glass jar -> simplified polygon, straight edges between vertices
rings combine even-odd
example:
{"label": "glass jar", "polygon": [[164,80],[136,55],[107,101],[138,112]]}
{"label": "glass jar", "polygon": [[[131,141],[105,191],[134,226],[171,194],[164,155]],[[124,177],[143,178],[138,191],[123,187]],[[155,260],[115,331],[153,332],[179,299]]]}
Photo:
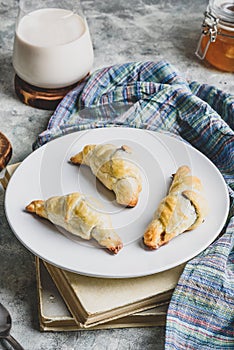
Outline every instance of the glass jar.
{"label": "glass jar", "polygon": [[234,72],[234,1],[226,0],[210,0],[206,11],[204,14],[204,19],[202,25],[202,33],[197,47],[196,54],[200,59],[206,59],[210,64],[219,69],[225,71]]}

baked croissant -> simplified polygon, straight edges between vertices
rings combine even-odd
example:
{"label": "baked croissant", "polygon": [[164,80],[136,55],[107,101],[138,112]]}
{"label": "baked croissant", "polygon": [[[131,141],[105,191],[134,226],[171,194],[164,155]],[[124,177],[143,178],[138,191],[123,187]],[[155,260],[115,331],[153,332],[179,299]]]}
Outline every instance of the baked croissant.
{"label": "baked croissant", "polygon": [[178,235],[186,231],[194,229],[202,223],[208,211],[207,203],[203,194],[203,188],[200,180],[196,177],[191,175],[191,169],[187,166],[181,166],[175,174],[167,196],[161,201],[155,213],[152,221],[149,225],[144,234],[144,241],[145,245],[152,249],[156,249],[165,244]]}
{"label": "baked croissant", "polygon": [[83,150],[70,159],[73,164],[84,164],[90,167],[92,172],[109,190],[113,190],[116,196],[116,200],[119,204],[130,207],[136,206],[141,189],[142,189],[140,172],[138,167],[129,159],[127,158],[127,154],[132,152],[128,146],[117,147],[117,146],[110,144],[102,144],[100,145],[86,145]]}
{"label": "baked croissant", "polygon": [[35,213],[40,216],[49,220],[54,224],[64,228],[67,231],[84,239],[89,240],[93,237],[101,246],[105,247],[112,252],[116,254],[121,249],[123,245],[120,238],[112,227],[111,221],[109,216],[100,212],[99,212],[90,205],[82,194],[78,193],[72,193],[67,195],[52,197],[44,201],[42,200],[33,200],[26,208],[27,212]]}

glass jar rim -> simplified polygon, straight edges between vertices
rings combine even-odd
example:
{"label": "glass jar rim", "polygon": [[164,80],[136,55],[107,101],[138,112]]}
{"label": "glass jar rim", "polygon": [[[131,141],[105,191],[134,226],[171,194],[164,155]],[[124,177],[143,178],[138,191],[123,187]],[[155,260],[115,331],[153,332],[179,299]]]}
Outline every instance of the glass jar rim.
{"label": "glass jar rim", "polygon": [[224,22],[233,23],[234,25],[234,1],[228,0],[210,0],[209,3],[208,7],[210,12],[216,17],[223,21]]}

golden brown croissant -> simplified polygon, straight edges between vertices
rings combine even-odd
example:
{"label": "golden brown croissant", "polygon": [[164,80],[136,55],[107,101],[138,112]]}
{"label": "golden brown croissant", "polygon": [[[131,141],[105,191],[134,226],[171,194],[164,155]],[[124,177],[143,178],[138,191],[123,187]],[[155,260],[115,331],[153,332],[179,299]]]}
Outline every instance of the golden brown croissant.
{"label": "golden brown croissant", "polygon": [[203,195],[203,188],[200,180],[196,177],[191,175],[190,167],[186,166],[181,166],[175,174],[167,196],[161,201],[155,213],[152,221],[149,225],[144,234],[144,243],[152,249],[156,249],[165,244],[178,235],[188,230],[194,229],[202,223],[208,211],[207,207],[207,203]]}
{"label": "golden brown croissant", "polygon": [[26,208],[27,212],[35,213],[40,216],[49,220],[54,224],[64,228],[69,232],[82,238],[88,240],[93,237],[100,245],[105,247],[112,252],[116,254],[121,249],[123,245],[119,237],[112,227],[111,221],[109,216],[100,212],[99,212],[90,205],[82,194],[76,192],[69,195],[52,197],[44,201],[42,200],[36,200],[31,202]]}
{"label": "golden brown croissant", "polygon": [[140,172],[138,167],[129,159],[125,155],[132,152],[128,146],[119,147],[109,144],[102,144],[100,145],[86,145],[83,150],[70,159],[73,164],[84,164],[90,167],[92,172],[108,189],[113,190],[116,196],[116,200],[119,204],[131,207],[136,206],[141,189],[142,189]]}

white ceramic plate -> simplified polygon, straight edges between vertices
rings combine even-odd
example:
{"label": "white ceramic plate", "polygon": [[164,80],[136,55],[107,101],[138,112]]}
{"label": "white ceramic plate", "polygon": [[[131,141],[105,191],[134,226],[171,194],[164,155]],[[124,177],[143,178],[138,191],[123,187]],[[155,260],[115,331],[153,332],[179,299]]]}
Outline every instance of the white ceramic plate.
{"label": "white ceramic plate", "polygon": [[[219,171],[204,155],[185,143],[165,134],[129,128],[103,128],[73,133],[55,140],[37,150],[24,160],[12,177],[6,191],[5,206],[8,220],[16,236],[31,252],[45,260],[59,267],[81,274],[100,277],[126,278],[148,275],[169,269],[189,260],[203,250],[216,238],[226,221],[229,205],[229,198],[226,185]],[[124,248],[116,255],[112,255],[93,242],[80,239],[73,240],[62,233],[52,224],[45,220],[24,211],[25,206],[34,199],[46,199],[55,195],[61,195],[77,191],[82,192],[89,196],[93,196],[101,201],[106,212],[110,213],[114,227],[123,240]],[[193,174],[200,178],[205,188],[210,210],[209,214],[204,223],[196,230],[182,234],[174,239],[168,244],[155,251],[150,251],[144,248],[142,241],[142,237],[146,227],[151,220],[154,212],[159,202],[167,193],[172,174],[182,165],[187,165],[191,167]],[[80,151],[84,145],[91,143],[112,143],[118,145],[126,144],[132,147],[134,160],[140,167],[143,181],[143,187],[138,204],[135,208],[123,208],[116,204],[114,195],[95,179],[88,168],[83,166],[78,167],[69,163],[70,157]]]}

